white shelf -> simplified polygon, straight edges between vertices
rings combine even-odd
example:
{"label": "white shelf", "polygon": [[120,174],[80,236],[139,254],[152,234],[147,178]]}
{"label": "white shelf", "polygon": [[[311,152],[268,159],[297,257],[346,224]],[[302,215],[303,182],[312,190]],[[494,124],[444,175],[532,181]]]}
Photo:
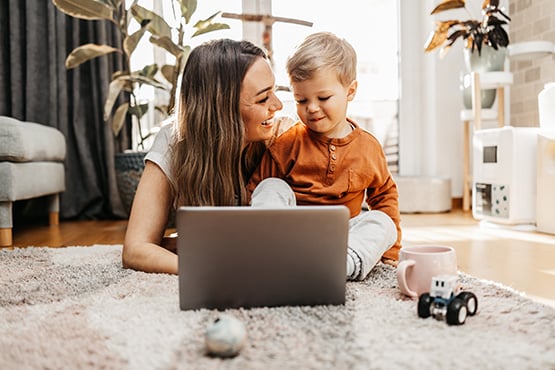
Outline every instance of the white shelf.
{"label": "white shelf", "polygon": [[544,57],[554,53],[555,51],[555,47],[553,43],[549,41],[530,41],[526,42],[515,43],[508,45],[507,49],[510,60],[532,60]]}
{"label": "white shelf", "polygon": [[[496,109],[482,109],[481,112],[481,119],[485,121],[490,121],[497,120],[498,118]],[[460,120],[463,121],[473,121],[475,117],[474,116],[474,111],[471,109],[464,109],[460,111]]]}
{"label": "white shelf", "polygon": [[[479,74],[480,82],[480,89],[492,89],[501,87],[513,84],[513,74],[510,72],[485,72]],[[464,75],[463,80],[463,86],[471,86],[472,75],[469,73]]]}

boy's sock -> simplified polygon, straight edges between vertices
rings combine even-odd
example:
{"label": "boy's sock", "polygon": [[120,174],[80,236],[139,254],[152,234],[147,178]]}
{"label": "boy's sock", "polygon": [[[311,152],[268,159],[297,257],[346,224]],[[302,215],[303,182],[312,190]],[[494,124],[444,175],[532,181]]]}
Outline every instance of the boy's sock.
{"label": "boy's sock", "polygon": [[359,255],[352,249],[348,247],[347,252],[347,279],[350,280],[354,280],[358,278],[361,272],[361,268],[362,262]]}

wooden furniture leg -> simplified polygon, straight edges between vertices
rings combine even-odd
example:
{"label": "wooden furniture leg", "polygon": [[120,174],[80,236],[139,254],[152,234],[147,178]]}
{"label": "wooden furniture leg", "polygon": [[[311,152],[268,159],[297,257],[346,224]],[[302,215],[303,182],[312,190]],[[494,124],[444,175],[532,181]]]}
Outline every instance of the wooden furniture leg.
{"label": "wooden furniture leg", "polygon": [[505,99],[504,87],[502,86],[498,88],[497,89],[497,97],[498,111],[497,115],[498,119],[498,127],[503,127],[505,123]]}
{"label": "wooden furniture leg", "polygon": [[12,246],[13,242],[12,237],[12,228],[0,228],[0,247],[7,247]]}
{"label": "wooden furniture leg", "polygon": [[463,144],[464,142],[463,161],[463,171],[464,169],[463,178],[463,211],[469,211],[471,207],[471,190],[470,188],[472,180],[470,173],[470,121],[464,121],[464,137]]}
{"label": "wooden furniture leg", "polygon": [[474,117],[474,126],[475,130],[481,130],[481,99],[480,80],[480,76],[478,72],[471,72],[472,80],[472,106]]}
{"label": "wooden furniture leg", "polygon": [[51,226],[55,225],[59,225],[59,194],[49,195],[49,225]]}
{"label": "wooden furniture leg", "polygon": [[0,228],[0,247],[7,247],[12,246],[13,242],[12,235],[12,226],[13,228],[12,219],[12,203],[13,202],[9,201],[1,202],[0,203],[0,221],[1,219]]}

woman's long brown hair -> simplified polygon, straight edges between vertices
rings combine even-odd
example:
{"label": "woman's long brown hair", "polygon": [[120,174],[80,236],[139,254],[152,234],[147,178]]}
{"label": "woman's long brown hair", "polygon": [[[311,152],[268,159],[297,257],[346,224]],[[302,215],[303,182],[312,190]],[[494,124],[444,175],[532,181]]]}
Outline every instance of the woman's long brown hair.
{"label": "woman's long brown hair", "polygon": [[172,186],[176,207],[184,205],[201,206],[222,206],[245,205],[248,201],[245,185],[257,164],[265,146],[263,142],[245,144],[245,129],[240,113],[240,95],[242,82],[247,71],[258,57],[267,58],[264,51],[250,42],[222,39],[206,43],[195,48],[189,56],[183,74],[175,135],[171,151]]}

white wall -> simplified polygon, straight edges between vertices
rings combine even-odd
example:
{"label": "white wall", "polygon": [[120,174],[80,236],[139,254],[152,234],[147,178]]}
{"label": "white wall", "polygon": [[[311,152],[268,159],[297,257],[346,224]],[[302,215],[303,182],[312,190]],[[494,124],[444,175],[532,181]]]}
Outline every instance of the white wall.
{"label": "white wall", "polygon": [[[459,117],[463,105],[459,85],[460,73],[465,70],[464,64],[462,40],[458,40],[444,58],[440,59],[437,50],[430,53],[424,53],[424,45],[434,26],[434,17],[428,13],[440,2],[437,0],[400,0],[400,21],[401,31],[400,50],[401,58],[400,67],[401,81],[400,114],[400,174],[419,176],[444,176],[452,178],[452,197],[462,197],[463,175],[462,159],[463,155],[463,123]],[[467,6],[474,17],[479,17],[481,1],[467,2]],[[463,10],[457,9],[445,14],[454,19],[466,19],[470,16]],[[508,14],[508,1],[502,0],[501,4]],[[506,95],[506,118],[509,105],[509,97]]]}
{"label": "white wall", "polygon": [[401,36],[400,44],[401,56],[400,141],[400,175],[448,177],[452,179],[452,197],[462,197],[462,182],[463,124],[459,118],[462,102],[459,86],[460,71],[464,68],[462,53],[462,45],[455,45],[443,59],[439,58],[437,51],[424,53],[424,45],[433,27],[433,17],[428,14],[438,1],[426,0],[401,0],[400,14]]}

